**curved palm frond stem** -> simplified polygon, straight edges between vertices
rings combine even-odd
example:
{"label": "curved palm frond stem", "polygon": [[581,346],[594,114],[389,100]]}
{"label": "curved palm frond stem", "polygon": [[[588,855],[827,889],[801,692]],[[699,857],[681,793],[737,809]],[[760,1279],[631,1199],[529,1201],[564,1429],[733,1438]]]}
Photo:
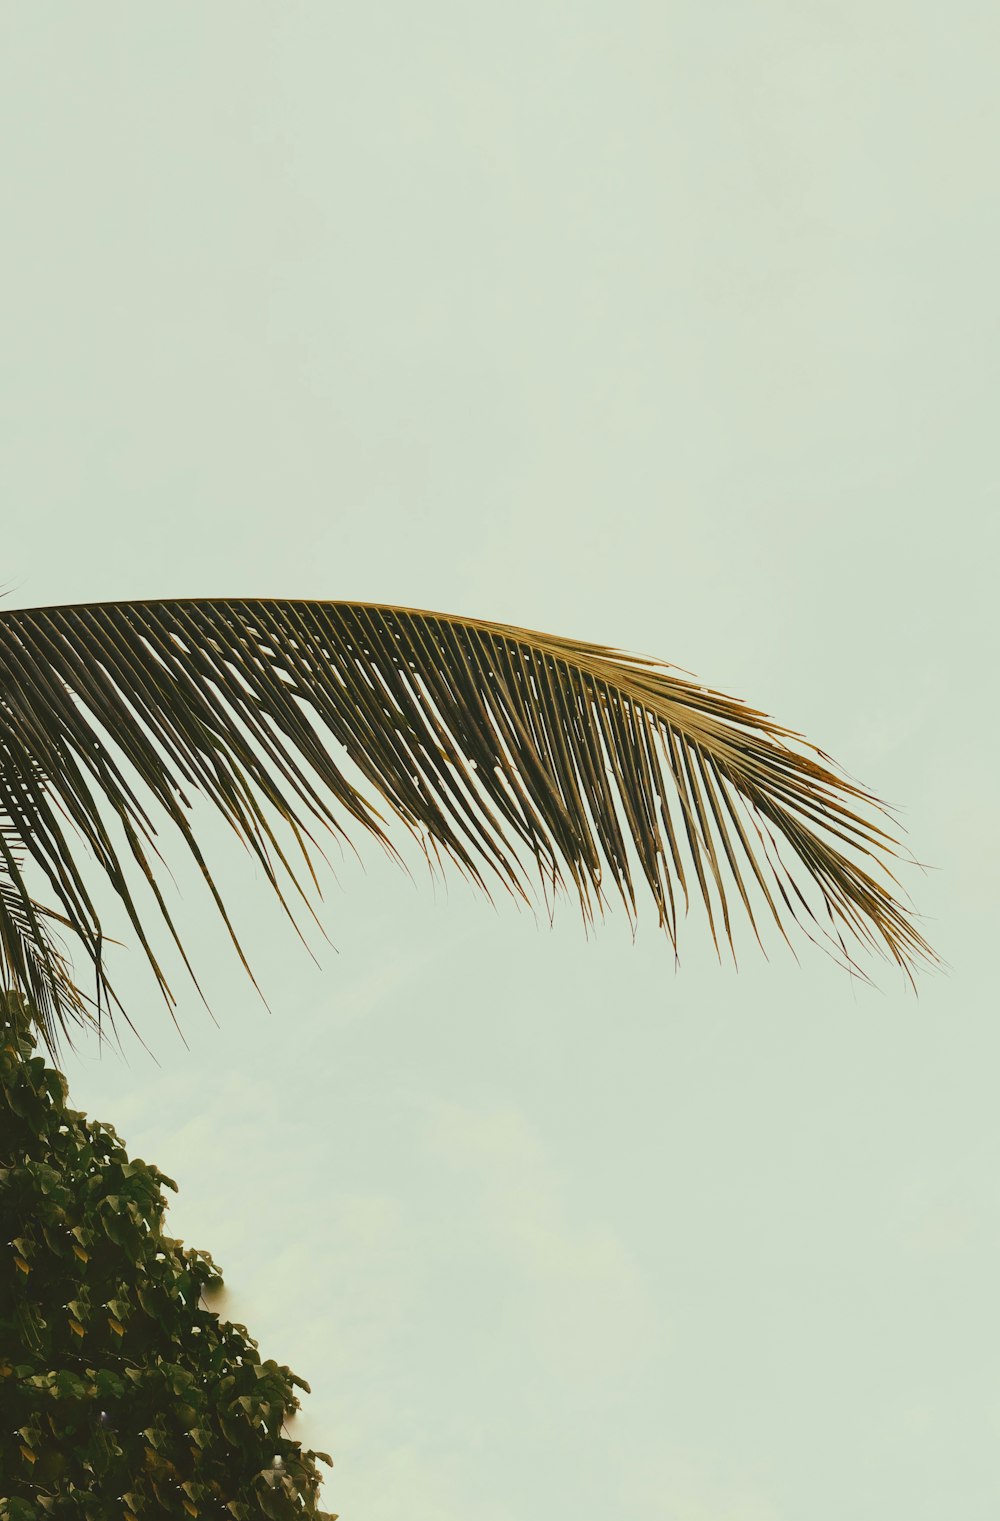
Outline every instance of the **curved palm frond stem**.
{"label": "curved palm frond stem", "polygon": [[[828,935],[851,967],[845,932],[909,969],[935,956],[892,895],[886,858],[899,854],[894,838],[866,815],[884,809],[870,793],[829,769],[828,757],[759,711],[681,677],[657,660],[496,623],[410,609],[361,603],[225,599],[89,604],[0,613],[0,806],[28,858],[46,875],[65,923],[82,941],[95,970],[99,997],[113,997],[104,972],[101,925],[79,861],[81,838],[115,890],[168,1002],[173,998],[135,902],[125,863],[142,874],[181,956],[184,950],[155,876],[156,811],[176,827],[194,858],[245,964],[235,933],[189,820],[191,793],[208,797],[256,858],[289,915],[288,885],[308,904],[317,823],[347,838],[342,825],[352,818],[394,855],[386,829],[388,815],[402,820],[432,859],[449,858],[481,888],[493,877],[515,896],[530,898],[524,859],[534,861],[545,883],[574,888],[586,919],[603,910],[609,879],[634,916],[636,860],[676,952],[679,904],[701,899],[715,940],[732,942],[730,903],[734,888],[756,934],[762,908],[785,935],[788,921]],[[34,934],[21,870],[10,851],[4,862],[28,938]],[[329,740],[341,746],[381,805],[360,794],[338,765]],[[790,846],[797,874],[817,891],[825,927],[777,851]],[[288,826],[297,851],[294,866],[269,821],[268,809]],[[8,971],[20,981],[27,963],[8,959]],[[53,1013],[64,1028],[67,1009],[57,999]]]}

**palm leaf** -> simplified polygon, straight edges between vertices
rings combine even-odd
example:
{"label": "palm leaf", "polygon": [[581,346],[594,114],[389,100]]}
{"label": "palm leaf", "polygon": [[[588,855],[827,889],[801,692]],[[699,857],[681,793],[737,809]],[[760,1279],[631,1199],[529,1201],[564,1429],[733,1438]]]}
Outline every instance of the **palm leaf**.
{"label": "palm leaf", "polygon": [[54,924],[70,929],[67,919],[35,902],[24,890],[21,869],[24,857],[23,845],[9,819],[0,812],[0,988],[23,991],[34,1013],[35,1020],[51,1047],[67,1014],[77,1023],[96,1022],[87,1000],[73,980],[69,962],[56,941]]}
{"label": "palm leaf", "polygon": [[[102,926],[84,877],[81,841],[115,889],[164,994],[174,1000],[132,892],[136,871],[148,882],[167,930],[184,953],[156,878],[157,822],[171,821],[197,862],[235,944],[235,933],[189,820],[191,795],[209,798],[259,862],[289,914],[289,890],[309,901],[316,824],[341,834],[351,818],[395,855],[386,827],[391,815],[403,821],[433,861],[448,857],[482,888],[494,881],[527,900],[532,861],[546,887],[571,887],[588,919],[604,908],[609,883],[635,914],[637,881],[644,878],[676,952],[681,901],[701,900],[714,938],[731,943],[734,893],[758,937],[759,915],[825,935],[851,966],[850,938],[882,952],[907,970],[934,954],[893,897],[886,859],[898,853],[893,837],[870,817],[882,808],[871,794],[832,770],[828,758],[761,713],[679,675],[662,662],[501,624],[388,606],[283,600],[173,600],[41,608],[0,614],[0,807],[19,846],[48,882],[63,921],[79,937],[93,966],[99,1004],[114,1000],[104,967]],[[28,892],[15,851],[3,861],[23,943],[36,936]],[[50,1013],[64,1031],[75,1010],[49,961]],[[365,797],[337,764],[334,740],[372,789]],[[8,955],[4,973],[18,985],[28,977],[26,960]],[[779,841],[792,851],[791,870],[779,854]]]}

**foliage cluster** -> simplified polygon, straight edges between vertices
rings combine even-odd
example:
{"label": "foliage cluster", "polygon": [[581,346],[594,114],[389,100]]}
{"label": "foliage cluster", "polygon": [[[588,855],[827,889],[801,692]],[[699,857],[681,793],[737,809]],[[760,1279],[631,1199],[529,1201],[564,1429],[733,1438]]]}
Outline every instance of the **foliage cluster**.
{"label": "foliage cluster", "polygon": [[0,1521],[38,1521],[48,1516],[107,1521],[153,1521],[180,1517],[336,1521],[320,1509],[318,1460],[332,1461],[283,1435],[284,1422],[300,1407],[294,1388],[309,1389],[289,1368],[262,1358],[244,1326],[222,1321],[204,1303],[204,1293],[223,1282],[211,1257],[164,1235],[165,1189],[177,1186],[154,1167],[129,1157],[115,1130],[67,1107],[66,1079],[34,1051],[33,1012],[18,995],[0,993],[0,1406]]}

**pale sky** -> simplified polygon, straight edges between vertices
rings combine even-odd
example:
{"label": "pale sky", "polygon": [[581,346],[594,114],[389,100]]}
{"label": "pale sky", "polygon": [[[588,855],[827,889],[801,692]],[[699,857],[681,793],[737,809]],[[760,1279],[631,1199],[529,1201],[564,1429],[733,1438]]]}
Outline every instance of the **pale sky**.
{"label": "pale sky", "polygon": [[9,606],[177,595],[296,595],[390,602],[496,619],[655,654],[802,730],[899,810],[920,870],[902,879],[950,971],[921,979],[919,999],[884,965],[875,991],[853,982],[807,942],[720,968],[692,918],[678,970],[646,904],[634,944],[620,912],[589,940],[569,902],[554,922],[477,898],[456,876],[432,889],[411,850],[413,882],[366,846],[328,879],[313,964],[211,820],[205,825],[271,1012],[264,1010],[177,853],[178,915],[219,1025],[181,981],[181,1043],[133,948],[112,965],[157,1064],[126,1038],[128,1062],[89,1043],[66,1063],[73,1101],[180,1182],[169,1227],[223,1265],[229,1313],[313,1385],[295,1434],[335,1455],[324,1503],[347,1521],[887,1521],[993,1521],[1000,1512],[1000,1174],[994,950],[997,920],[996,631],[1000,17],[991,3],[674,3],[298,4],[31,4],[0,6],[3,573]]}

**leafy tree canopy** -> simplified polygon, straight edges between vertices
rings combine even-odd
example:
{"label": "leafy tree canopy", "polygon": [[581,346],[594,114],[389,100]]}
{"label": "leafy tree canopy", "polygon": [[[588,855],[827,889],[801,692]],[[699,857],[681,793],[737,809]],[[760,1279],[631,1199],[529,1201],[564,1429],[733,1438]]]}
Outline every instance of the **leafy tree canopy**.
{"label": "leafy tree canopy", "polygon": [[300,1407],[294,1388],[309,1389],[289,1368],[262,1358],[244,1326],[221,1321],[203,1302],[203,1291],[222,1285],[221,1276],[209,1253],[188,1249],[164,1233],[165,1189],[177,1186],[153,1166],[129,1156],[114,1129],[68,1107],[66,1079],[34,1053],[34,1012],[19,994],[0,995],[0,1521],[38,1521],[47,1516],[94,1521],[151,1521],[180,1517],[336,1521],[318,1506],[320,1453],[305,1450],[283,1433],[284,1422]]}

